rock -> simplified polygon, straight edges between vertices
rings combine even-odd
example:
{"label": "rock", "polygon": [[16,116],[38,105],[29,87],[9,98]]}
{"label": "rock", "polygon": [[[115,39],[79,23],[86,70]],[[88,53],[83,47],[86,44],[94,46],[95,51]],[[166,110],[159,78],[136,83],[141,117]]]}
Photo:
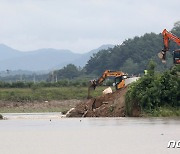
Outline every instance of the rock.
{"label": "rock", "polygon": [[107,94],[112,93],[112,91],[111,87],[106,88],[103,92],[103,95]]}

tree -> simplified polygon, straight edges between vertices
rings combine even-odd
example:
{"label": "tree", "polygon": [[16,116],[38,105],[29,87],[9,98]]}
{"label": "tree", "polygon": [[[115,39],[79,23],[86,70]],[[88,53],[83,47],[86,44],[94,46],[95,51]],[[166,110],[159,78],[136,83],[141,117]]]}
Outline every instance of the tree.
{"label": "tree", "polygon": [[172,30],[170,31],[180,37],[180,21],[178,21],[174,23],[174,26]]}
{"label": "tree", "polygon": [[67,78],[68,79],[72,79],[79,76],[80,73],[78,69],[75,65],[71,64],[68,64],[68,65],[58,71],[57,70],[57,75],[59,79]]}
{"label": "tree", "polygon": [[137,74],[138,70],[138,64],[133,62],[134,61],[130,58],[128,58],[120,69],[121,71],[122,69],[124,73],[125,72],[129,74]]}

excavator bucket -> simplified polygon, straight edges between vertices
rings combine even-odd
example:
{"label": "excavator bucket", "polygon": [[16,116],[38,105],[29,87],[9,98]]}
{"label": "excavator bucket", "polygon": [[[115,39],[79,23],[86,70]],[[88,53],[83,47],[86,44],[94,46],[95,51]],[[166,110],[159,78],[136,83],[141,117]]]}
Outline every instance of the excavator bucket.
{"label": "excavator bucket", "polygon": [[162,51],[158,53],[158,57],[162,60],[162,63],[166,63],[166,59],[165,61],[166,57],[166,51],[165,53],[162,49]]}
{"label": "excavator bucket", "polygon": [[92,90],[96,90],[95,89],[97,85],[97,81],[95,80],[91,80],[90,82],[89,80],[88,93],[87,99],[88,97],[88,99],[92,97],[90,95]]}

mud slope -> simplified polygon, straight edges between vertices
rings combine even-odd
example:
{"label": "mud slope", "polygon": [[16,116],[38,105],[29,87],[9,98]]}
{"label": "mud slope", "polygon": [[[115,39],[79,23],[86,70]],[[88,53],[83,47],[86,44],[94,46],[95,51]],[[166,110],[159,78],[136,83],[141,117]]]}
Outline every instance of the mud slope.
{"label": "mud slope", "polygon": [[78,104],[75,108],[68,112],[66,116],[69,117],[121,117],[125,116],[125,95],[127,91],[127,87],[126,87],[122,89],[114,92],[110,94],[103,95],[96,98],[93,98],[82,102]]}

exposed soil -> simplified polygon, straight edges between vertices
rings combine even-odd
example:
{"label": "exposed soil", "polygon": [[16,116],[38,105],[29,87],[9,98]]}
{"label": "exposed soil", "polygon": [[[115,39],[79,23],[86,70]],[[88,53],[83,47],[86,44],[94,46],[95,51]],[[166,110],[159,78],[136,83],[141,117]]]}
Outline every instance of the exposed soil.
{"label": "exposed soil", "polygon": [[32,102],[20,102],[2,101],[1,99],[0,104],[0,112],[45,112],[62,111],[60,112],[64,111],[64,112],[69,110],[69,109],[74,107],[80,102],[82,101],[78,100],[62,100],[48,101],[40,102],[36,101]]}
{"label": "exposed soil", "polygon": [[[125,95],[127,91],[127,87],[124,88],[116,91],[112,93],[100,96],[96,98],[88,99],[90,100],[83,101],[77,105],[74,109],[70,110],[67,114],[66,117],[124,117],[125,115]],[[134,106],[134,115],[131,116],[138,116],[140,115],[140,111],[138,107],[139,106]]]}

